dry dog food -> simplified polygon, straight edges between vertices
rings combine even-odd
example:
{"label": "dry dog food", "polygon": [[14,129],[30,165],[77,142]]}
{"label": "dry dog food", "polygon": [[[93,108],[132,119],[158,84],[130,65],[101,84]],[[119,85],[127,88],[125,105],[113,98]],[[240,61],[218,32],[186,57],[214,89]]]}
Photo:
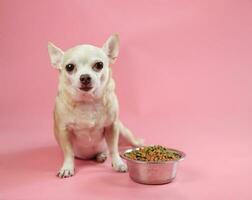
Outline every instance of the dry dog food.
{"label": "dry dog food", "polygon": [[125,156],[133,160],[146,161],[161,161],[176,160],[182,157],[177,153],[164,147],[159,145],[154,145],[156,146],[150,146],[140,147],[139,149],[129,152],[125,153]]}

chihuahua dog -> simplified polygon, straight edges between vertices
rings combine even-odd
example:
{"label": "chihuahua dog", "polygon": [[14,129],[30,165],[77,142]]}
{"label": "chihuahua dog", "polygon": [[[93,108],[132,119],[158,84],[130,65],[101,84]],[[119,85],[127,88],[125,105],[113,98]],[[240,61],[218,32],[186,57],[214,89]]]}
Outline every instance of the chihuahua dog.
{"label": "chihuahua dog", "polygon": [[143,141],[135,138],[133,134],[125,127],[119,119],[119,110],[118,101],[115,92],[115,84],[112,75],[110,64],[114,63],[119,54],[119,38],[117,34],[114,34],[106,41],[102,48],[97,47],[90,45],[79,45],[69,49],[64,52],[59,48],[49,42],[48,47],[49,56],[52,64],[55,68],[59,70],[59,80],[58,91],[55,103],[54,114],[54,131],[55,137],[64,155],[64,161],[62,166],[58,172],[57,177],[64,178],[74,175],[74,158],[89,159],[95,158],[99,162],[104,162],[107,157],[107,148],[111,157],[112,163],[112,167],[119,172],[127,172],[127,166],[122,160],[119,155],[118,147],[119,135],[123,136],[132,146],[141,146]]}

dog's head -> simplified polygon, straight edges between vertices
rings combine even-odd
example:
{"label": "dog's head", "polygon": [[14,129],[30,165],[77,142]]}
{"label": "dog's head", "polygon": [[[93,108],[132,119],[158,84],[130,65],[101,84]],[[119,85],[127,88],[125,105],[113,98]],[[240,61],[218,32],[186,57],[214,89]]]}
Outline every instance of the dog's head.
{"label": "dog's head", "polygon": [[118,55],[119,51],[119,38],[117,34],[114,34],[106,41],[102,48],[97,47],[90,45],[79,45],[67,50],[65,52],[51,43],[48,44],[48,50],[51,62],[52,65],[60,71],[59,85],[59,89],[65,89],[73,98],[81,100],[84,97],[93,97],[95,98],[101,96],[110,76],[109,64],[114,63]]}

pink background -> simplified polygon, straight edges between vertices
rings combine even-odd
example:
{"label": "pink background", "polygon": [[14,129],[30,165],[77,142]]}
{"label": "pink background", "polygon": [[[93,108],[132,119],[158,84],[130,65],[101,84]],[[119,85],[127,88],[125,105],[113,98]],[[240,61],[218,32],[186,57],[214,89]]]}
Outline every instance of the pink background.
{"label": "pink background", "polygon": [[[241,199],[246,200],[252,199],[251,183],[252,175],[252,122],[252,2],[248,0],[174,1],[169,0],[129,1],[76,0],[36,1],[0,0],[0,63],[1,67],[0,80],[0,199],[148,199],[205,199]],[[54,139],[52,129],[52,111],[57,85],[57,71],[50,66],[47,50],[47,41],[52,41],[61,48],[66,49],[80,43],[88,43],[101,46],[110,34],[118,31],[121,38],[121,49],[119,59],[113,67],[121,109],[121,119],[140,137],[145,138],[147,144],[161,144],[182,150],[187,154],[186,160],[181,163],[176,181],[170,184],[159,186],[149,186],[137,184],[131,181],[127,174],[114,173],[108,161],[104,164],[99,164],[89,161],[77,161],[77,173],[74,177],[62,180],[54,177],[62,161],[62,155]]]}

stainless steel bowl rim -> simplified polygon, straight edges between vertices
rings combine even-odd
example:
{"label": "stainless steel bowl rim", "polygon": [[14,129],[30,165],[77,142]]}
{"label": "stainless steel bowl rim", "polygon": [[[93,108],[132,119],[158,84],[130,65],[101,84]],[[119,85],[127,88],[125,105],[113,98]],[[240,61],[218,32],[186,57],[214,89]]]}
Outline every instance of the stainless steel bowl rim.
{"label": "stainless steel bowl rim", "polygon": [[[181,156],[181,158],[172,160],[162,161],[146,161],[134,160],[129,158],[125,156],[125,153],[131,152],[132,151],[137,150],[142,147],[138,147],[134,148],[130,148],[126,150],[125,150],[122,152],[120,152],[120,156],[124,159],[131,162],[145,164],[164,164],[174,162],[182,161],[186,156],[187,155],[183,152],[176,149],[175,149],[164,147],[171,151],[173,151],[177,153]],[[149,146],[145,146],[148,147],[155,146],[153,145],[147,145]]]}

